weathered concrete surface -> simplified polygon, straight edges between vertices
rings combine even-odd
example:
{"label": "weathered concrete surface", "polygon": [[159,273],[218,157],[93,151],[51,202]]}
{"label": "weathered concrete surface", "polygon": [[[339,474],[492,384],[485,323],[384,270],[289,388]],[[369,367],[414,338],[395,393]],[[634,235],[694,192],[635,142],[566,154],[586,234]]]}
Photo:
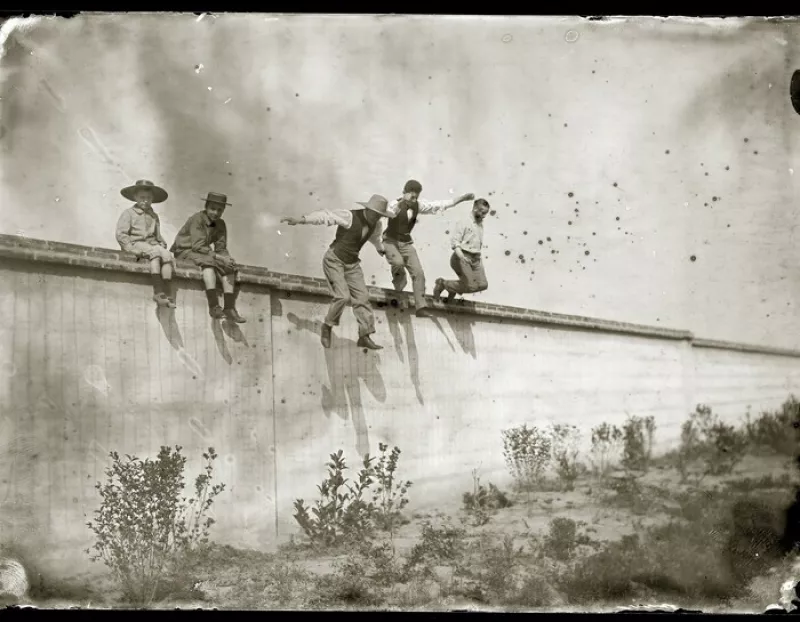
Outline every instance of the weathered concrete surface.
{"label": "weathered concrete surface", "polygon": [[681,422],[697,402],[706,402],[732,420],[742,417],[748,404],[755,409],[776,406],[800,385],[800,356],[787,351],[744,352],[727,343],[694,347],[691,333],[630,326],[578,317],[566,318],[490,305],[441,309],[434,319],[418,319],[407,309],[386,304],[393,294],[373,290],[378,322],[376,340],[386,348],[378,353],[355,348],[355,323],[348,309],[328,351],[319,344],[319,327],[328,301],[317,282],[245,266],[239,307],[249,322],[237,328],[210,320],[197,272],[180,270],[178,309],[157,314],[142,266],[111,250],[59,246],[36,240],[1,239],[0,313],[6,320],[0,329],[0,538],[46,545],[49,552],[80,558],[90,535],[84,524],[100,501],[93,485],[102,478],[108,451],[154,457],[160,444],[181,445],[190,459],[187,480],[199,473],[201,450],[212,445],[220,455],[217,473],[228,489],[217,502],[215,538],[231,544],[267,548],[294,532],[292,501],[314,498],[328,455],[341,448],[355,470],[361,452],[375,452],[380,441],[401,447],[403,474],[415,482],[413,500],[416,506],[435,506],[443,495],[459,495],[469,487],[472,468],[500,484],[505,482],[501,430],[515,424],[561,422],[580,426],[587,441],[590,428],[602,422],[623,423],[627,413],[656,416],[658,450],[675,442]]}

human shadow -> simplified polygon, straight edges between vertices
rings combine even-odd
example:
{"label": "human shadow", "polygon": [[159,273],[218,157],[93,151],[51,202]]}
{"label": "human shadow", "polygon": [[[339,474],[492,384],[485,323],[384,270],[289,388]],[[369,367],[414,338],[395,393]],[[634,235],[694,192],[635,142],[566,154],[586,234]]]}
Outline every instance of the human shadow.
{"label": "human shadow", "polygon": [[177,351],[184,350],[184,343],[175,315],[175,310],[170,308],[156,306],[155,313],[160,325],[172,348]]}
{"label": "human shadow", "polygon": [[[350,418],[355,431],[357,452],[363,456],[370,451],[369,431],[362,399],[361,384],[362,380],[373,397],[383,404],[387,398],[386,387],[379,370],[376,356],[360,356],[361,350],[354,340],[337,336],[334,329],[330,348],[323,348],[330,387],[322,384],[321,393],[321,406],[327,418],[334,412],[343,420]],[[319,336],[323,322],[301,318],[291,312],[285,317],[299,330],[305,330]]]}
{"label": "human shadow", "polygon": [[222,322],[218,319],[211,319],[211,327],[219,353],[228,365],[232,365],[232,357],[226,342],[222,326]]}
{"label": "human shadow", "polygon": [[473,358],[477,358],[476,346],[472,327],[474,326],[475,321],[471,319],[469,315],[462,313],[451,313],[446,314],[447,321],[451,329],[463,351],[468,354]]}
{"label": "human shadow", "polygon": [[403,354],[403,337],[400,326],[402,324],[404,329],[408,351],[408,361],[411,379],[415,389],[417,399],[420,404],[424,404],[424,399],[421,390],[419,372],[419,357],[412,322],[409,314],[404,311],[387,310],[386,313],[387,322],[394,341],[395,349],[401,362],[405,362]]}

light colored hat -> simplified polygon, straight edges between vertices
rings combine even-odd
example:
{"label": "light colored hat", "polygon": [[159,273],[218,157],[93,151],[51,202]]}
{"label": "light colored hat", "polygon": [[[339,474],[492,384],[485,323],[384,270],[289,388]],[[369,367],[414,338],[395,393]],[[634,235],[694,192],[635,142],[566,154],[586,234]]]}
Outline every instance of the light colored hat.
{"label": "light colored hat", "polygon": [[153,195],[152,203],[159,203],[165,201],[168,197],[168,193],[162,188],[155,185],[152,181],[141,179],[143,180],[137,180],[134,185],[122,189],[121,192],[122,196],[131,201],[136,201],[135,196],[136,191],[142,189],[147,189],[151,191]]}
{"label": "light colored hat", "polygon": [[388,200],[381,195],[373,194],[367,202],[355,202],[358,204],[366,208],[376,212],[384,216],[390,216],[387,210],[388,206]]}

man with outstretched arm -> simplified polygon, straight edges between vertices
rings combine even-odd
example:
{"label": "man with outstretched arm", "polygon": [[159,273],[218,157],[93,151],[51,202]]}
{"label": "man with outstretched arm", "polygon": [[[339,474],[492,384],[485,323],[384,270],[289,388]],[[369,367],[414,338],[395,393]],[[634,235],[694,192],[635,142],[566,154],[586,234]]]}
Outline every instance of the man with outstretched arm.
{"label": "man with outstretched arm", "polygon": [[376,350],[383,347],[374,343],[371,336],[375,331],[375,318],[370,302],[359,255],[361,249],[368,241],[373,244],[380,255],[385,254],[381,239],[382,225],[381,218],[387,216],[388,200],[382,196],[374,195],[366,202],[357,202],[362,208],[335,210],[317,210],[299,218],[285,217],[280,221],[293,226],[299,224],[337,226],[336,236],[323,258],[323,270],[334,297],[322,326],[321,339],[323,347],[330,348],[332,327],[338,325],[345,307],[351,303],[358,325],[358,346]]}
{"label": "man with outstretched arm", "polygon": [[419,181],[412,179],[405,183],[402,197],[392,200],[388,207],[390,218],[383,237],[386,258],[391,267],[391,273],[395,291],[402,291],[407,284],[406,269],[411,276],[417,316],[427,316],[429,311],[425,296],[425,277],[411,234],[416,224],[418,215],[438,214],[463,202],[474,199],[474,194],[465,194],[453,199],[432,201],[420,200],[419,196],[423,190]]}
{"label": "man with outstretched arm", "polygon": [[458,280],[446,280],[440,277],[436,281],[433,294],[434,300],[438,301],[443,291],[448,290],[448,301],[458,294],[473,293],[486,290],[488,286],[481,255],[483,243],[483,222],[490,209],[489,203],[482,197],[475,201],[469,218],[457,226],[451,238],[451,247],[453,251],[450,261],[451,268],[459,276]]}

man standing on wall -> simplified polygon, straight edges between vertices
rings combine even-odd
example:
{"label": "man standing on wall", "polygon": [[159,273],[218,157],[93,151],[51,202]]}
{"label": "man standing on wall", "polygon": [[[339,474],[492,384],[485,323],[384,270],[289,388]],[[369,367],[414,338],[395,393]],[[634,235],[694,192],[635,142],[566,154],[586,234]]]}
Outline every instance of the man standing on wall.
{"label": "man standing on wall", "polygon": [[359,254],[361,249],[369,240],[381,256],[385,252],[380,238],[382,230],[381,218],[389,216],[387,211],[388,201],[383,196],[374,195],[366,202],[356,202],[363,208],[336,210],[317,210],[299,218],[285,217],[280,220],[292,226],[299,224],[337,226],[336,235],[323,259],[323,270],[334,297],[321,329],[321,344],[328,349],[331,344],[332,327],[338,325],[345,307],[351,303],[358,325],[358,346],[376,350],[383,348],[374,343],[371,336],[375,331],[375,319],[361,265]]}
{"label": "man standing on wall", "polygon": [[488,286],[481,255],[483,236],[483,221],[490,208],[489,204],[485,199],[479,198],[474,203],[470,218],[457,226],[451,238],[451,246],[453,250],[450,261],[451,267],[458,276],[459,280],[446,280],[442,278],[437,278],[433,294],[434,300],[438,301],[443,291],[447,290],[449,294],[447,300],[453,299],[456,294],[473,293],[486,290]]}
{"label": "man standing on wall", "polygon": [[422,190],[420,182],[412,179],[407,181],[403,189],[403,196],[390,202],[387,210],[391,218],[384,233],[383,240],[385,251],[385,256],[391,267],[393,284],[396,291],[402,291],[407,284],[406,269],[411,276],[417,316],[427,316],[429,311],[424,297],[426,284],[423,270],[410,233],[416,224],[418,215],[427,214],[437,214],[462,202],[474,199],[474,194],[465,194],[455,199],[432,201],[418,200]]}

